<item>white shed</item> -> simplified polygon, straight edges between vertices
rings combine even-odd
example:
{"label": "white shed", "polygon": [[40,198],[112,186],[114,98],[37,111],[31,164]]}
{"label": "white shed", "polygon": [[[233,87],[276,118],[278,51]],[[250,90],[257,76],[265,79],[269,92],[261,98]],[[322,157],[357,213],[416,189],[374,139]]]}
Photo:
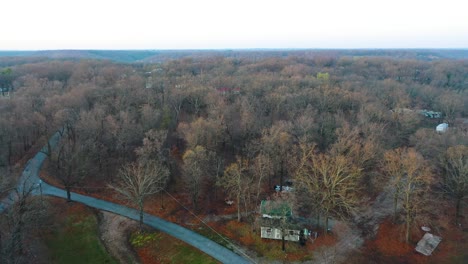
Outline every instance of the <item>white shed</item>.
{"label": "white shed", "polygon": [[443,133],[447,131],[448,129],[448,124],[446,123],[442,123],[438,125],[437,124],[436,131],[442,133]]}
{"label": "white shed", "polygon": [[441,242],[442,238],[429,233],[426,233],[423,237],[418,243],[416,247],[416,251],[424,255],[429,256],[430,256],[435,249],[439,244]]}

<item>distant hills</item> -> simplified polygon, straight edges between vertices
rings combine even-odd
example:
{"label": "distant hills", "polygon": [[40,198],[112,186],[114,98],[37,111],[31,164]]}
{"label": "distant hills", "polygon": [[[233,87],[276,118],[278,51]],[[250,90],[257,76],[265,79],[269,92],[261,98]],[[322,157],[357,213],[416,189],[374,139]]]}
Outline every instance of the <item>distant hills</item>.
{"label": "distant hills", "polygon": [[136,62],[155,55],[158,52],[147,50],[45,50],[41,51],[0,51],[0,57],[8,56],[23,57],[43,57],[57,59],[93,59],[110,60],[120,62]]}
{"label": "distant hills", "polygon": [[285,57],[289,56],[306,57],[315,57],[319,56],[330,57],[339,57],[343,56],[354,57],[389,57],[403,59],[434,60],[441,59],[468,59],[468,49],[352,49],[348,50],[344,49],[333,50],[321,49],[255,49],[229,50],[224,50],[54,50],[32,51],[0,51],[0,57],[28,57],[62,59],[91,59],[108,60],[126,63],[158,63],[173,59],[190,58],[196,59],[216,56],[221,57],[252,59],[260,59],[272,57]]}

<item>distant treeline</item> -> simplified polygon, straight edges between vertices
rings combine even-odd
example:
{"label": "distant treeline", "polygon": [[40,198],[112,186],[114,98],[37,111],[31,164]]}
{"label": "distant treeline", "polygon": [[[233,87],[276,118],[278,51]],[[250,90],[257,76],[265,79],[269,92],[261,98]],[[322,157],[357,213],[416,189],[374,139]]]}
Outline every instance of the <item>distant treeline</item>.
{"label": "distant treeline", "polygon": [[[37,57],[61,59],[93,59],[110,60],[118,62],[132,63],[136,62],[151,63],[159,63],[171,60],[185,58],[193,58],[204,59],[215,56],[230,58],[237,58],[257,60],[273,57],[299,57],[312,58],[325,56],[332,57],[336,59],[344,56],[357,57],[384,57],[400,59],[434,60],[441,59],[464,59],[468,58],[468,49],[222,49],[216,50],[211,50],[52,50],[30,51],[0,51],[0,57]],[[0,66],[8,66],[3,63],[0,60]]]}

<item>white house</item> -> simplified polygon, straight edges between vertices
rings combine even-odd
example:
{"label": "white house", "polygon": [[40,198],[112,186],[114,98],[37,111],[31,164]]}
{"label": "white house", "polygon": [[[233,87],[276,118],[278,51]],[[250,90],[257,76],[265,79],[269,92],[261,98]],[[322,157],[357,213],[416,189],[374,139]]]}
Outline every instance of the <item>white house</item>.
{"label": "white house", "polygon": [[[263,238],[276,239],[281,240],[282,238],[282,234],[281,229],[272,227],[261,227],[261,237]],[[294,230],[286,229],[285,232],[285,240],[297,242],[299,241],[300,230]]]}

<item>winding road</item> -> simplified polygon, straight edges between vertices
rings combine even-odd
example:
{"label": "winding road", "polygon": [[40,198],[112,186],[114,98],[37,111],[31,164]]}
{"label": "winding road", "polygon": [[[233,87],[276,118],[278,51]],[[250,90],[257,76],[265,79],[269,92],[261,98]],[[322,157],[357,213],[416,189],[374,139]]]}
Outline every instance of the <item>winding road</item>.
{"label": "winding road", "polygon": [[[144,213],[144,223],[154,228],[183,241],[195,247],[223,263],[231,263],[235,264],[250,263],[247,259],[220,245],[186,228],[164,220],[158,217]],[[66,198],[66,192],[63,190],[48,184],[40,180],[39,176],[39,172],[43,163],[47,157],[47,147],[43,147],[27,164],[23,171],[17,186],[17,191],[21,192],[26,189],[32,189],[34,195],[39,195],[42,190],[42,195],[48,195],[62,198]],[[121,215],[139,221],[139,211],[125,206],[87,196],[82,195],[75,193],[71,194],[73,201],[79,202],[91,207]],[[15,198],[16,192],[11,192],[8,197],[2,200],[0,204],[0,214],[9,206],[15,202]],[[59,132],[53,135],[49,141],[50,145],[54,148],[60,138]]]}

